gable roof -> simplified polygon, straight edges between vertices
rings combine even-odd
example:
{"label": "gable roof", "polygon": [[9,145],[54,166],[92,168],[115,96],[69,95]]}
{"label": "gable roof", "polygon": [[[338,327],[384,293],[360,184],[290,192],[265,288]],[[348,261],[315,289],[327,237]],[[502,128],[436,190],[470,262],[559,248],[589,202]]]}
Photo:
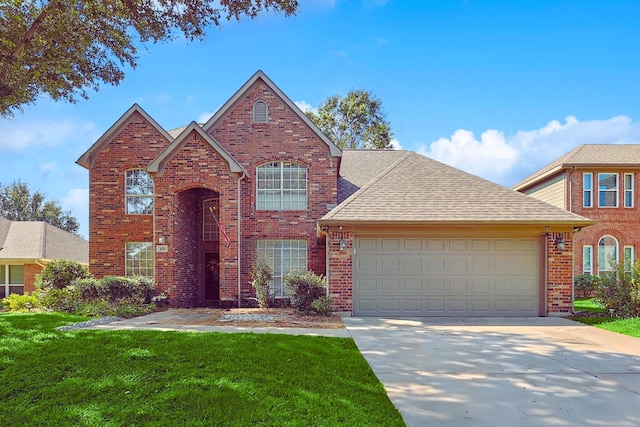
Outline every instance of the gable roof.
{"label": "gable roof", "polygon": [[86,264],[89,260],[89,243],[85,239],[42,221],[11,221],[0,217],[0,259],[18,260],[38,260],[71,259]]}
{"label": "gable roof", "polygon": [[261,80],[300,118],[306,125],[310,127],[327,146],[332,156],[338,157],[342,156],[342,152],[290,99],[265,75],[263,71],[259,70],[241,87],[235,93],[203,126],[206,132],[208,130],[224,117],[255,83],[256,81]]}
{"label": "gable roof", "polygon": [[136,113],[141,115],[165,138],[169,141],[173,141],[173,137],[166,131],[148,114],[136,103],[125,112],[77,161],[76,163],[88,169],[92,167],[96,156],[112,139],[116,135],[128,124],[132,116]]}
{"label": "gable roof", "polygon": [[535,172],[514,185],[511,188],[515,190],[520,190],[538,181],[565,169],[576,167],[640,167],[640,144],[582,144],[574,149]]}
{"label": "gable roof", "polygon": [[164,149],[157,158],[152,161],[146,169],[150,172],[155,172],[162,174],[165,166],[184,146],[188,141],[188,136],[193,132],[197,133],[201,137],[217,152],[223,157],[228,164],[231,172],[246,173],[245,169],[237,162],[233,156],[229,153],[212,137],[205,132],[200,125],[193,121],[182,130],[182,131],[169,146]]}
{"label": "gable roof", "polygon": [[[577,225],[586,226],[595,222],[520,193],[413,152],[401,151],[402,156],[398,158],[398,152],[380,151],[380,155],[396,159],[386,169],[324,216],[319,222],[326,225],[365,222],[369,224],[430,224],[538,224]],[[366,152],[354,151],[343,158],[343,163],[355,162],[362,168],[372,156]],[[356,169],[356,165],[347,165],[347,169]]]}

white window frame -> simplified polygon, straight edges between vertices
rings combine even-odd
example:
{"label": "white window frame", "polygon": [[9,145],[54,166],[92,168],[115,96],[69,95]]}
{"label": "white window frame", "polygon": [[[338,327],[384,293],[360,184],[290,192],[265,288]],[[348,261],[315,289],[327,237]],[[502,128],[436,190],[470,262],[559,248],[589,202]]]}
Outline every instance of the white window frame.
{"label": "white window frame", "polygon": [[[11,293],[22,295],[24,294],[24,265],[14,264],[0,264],[0,287],[3,291],[4,297],[8,297]],[[12,283],[12,277],[11,270],[18,267],[22,269],[22,281]]]}
{"label": "white window frame", "polygon": [[[125,242],[125,276],[131,277],[132,276],[154,277],[155,264],[154,261],[154,246],[153,242]],[[143,255],[140,257],[132,257],[133,253]]]}
{"label": "white window frame", "polygon": [[[219,216],[219,213],[217,209],[218,203],[218,199],[214,198],[210,198],[203,201],[203,205],[202,236],[203,241],[219,241],[219,230],[216,222],[213,215]],[[209,207],[213,207],[213,214],[210,210]]]}
{"label": "white window frame", "polygon": [[[634,173],[625,173],[623,177],[623,187],[624,191],[623,196],[623,200],[624,200],[623,204],[625,208],[634,208],[634,198],[635,194],[634,187]],[[627,187],[627,178],[629,178],[629,187]],[[630,197],[627,199],[627,195]]]}
{"label": "white window frame", "polygon": [[[619,205],[619,173],[603,172],[605,173],[598,173],[598,206],[602,208],[617,208]],[[615,189],[601,189],[600,187],[601,177],[606,176],[604,175],[611,176],[615,176]],[[604,193],[614,193],[614,198],[615,204],[612,206],[602,204],[601,196]]]}
{"label": "white window frame", "polygon": [[[614,237],[610,235],[603,235],[598,241],[598,272],[609,271],[613,271],[610,264],[610,258],[607,253],[606,248],[607,246],[599,244],[602,240],[606,238],[612,238],[615,242],[614,251],[614,255],[613,259],[615,263],[619,263],[619,244],[618,240]],[[601,246],[604,249],[601,253]]]}
{"label": "white window frame", "polygon": [[[583,173],[583,207],[588,208],[593,208],[593,173]],[[587,178],[588,177],[589,184],[587,187]]]}
{"label": "white window frame", "polygon": [[284,284],[284,278],[289,271],[307,271],[308,259],[307,240],[258,240],[256,246],[256,259],[258,263],[263,263],[271,267],[274,273],[270,286],[272,294],[277,298],[287,297],[288,294]]}
{"label": "white window frame", "polygon": [[[308,199],[307,195],[308,175],[308,170],[305,165],[289,161],[275,161],[260,165],[256,169],[256,210],[274,210],[278,211],[297,210],[299,211],[307,209]],[[303,174],[302,178],[291,178],[291,174]]]}
{"label": "white window frame", "polygon": [[268,119],[269,115],[268,110],[268,104],[263,100],[258,100],[253,104],[252,113],[252,119],[253,123],[262,124],[268,123]]}
{"label": "white window frame", "polygon": [[[154,185],[152,177],[143,169],[137,168],[135,169],[129,169],[125,171],[125,213],[128,215],[153,215],[154,195]],[[133,176],[137,174],[144,174],[149,181],[150,185],[141,184],[136,182],[137,178]],[[129,208],[137,205],[137,203],[131,203],[137,199],[143,201],[142,205],[142,209],[138,210]],[[131,191],[135,189],[138,191]],[[147,199],[145,204],[145,199]]]}
{"label": "white window frame", "polygon": [[624,264],[624,269],[627,273],[631,271],[634,264],[635,259],[634,258],[634,246],[629,245],[625,245],[623,248]]}
{"label": "white window frame", "polygon": [[[583,274],[593,274],[593,246],[591,245],[584,245],[583,248]],[[587,266],[587,262],[588,264],[588,269]]]}

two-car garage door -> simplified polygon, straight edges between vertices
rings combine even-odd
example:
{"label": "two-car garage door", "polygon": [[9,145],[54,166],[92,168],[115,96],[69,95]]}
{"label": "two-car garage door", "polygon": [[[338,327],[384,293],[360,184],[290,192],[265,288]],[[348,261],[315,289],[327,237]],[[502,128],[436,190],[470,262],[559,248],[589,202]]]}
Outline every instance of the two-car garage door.
{"label": "two-car garage door", "polygon": [[360,237],[355,240],[353,273],[354,287],[353,301],[354,315],[360,316],[539,316],[539,252],[537,239],[499,238],[480,238]]}

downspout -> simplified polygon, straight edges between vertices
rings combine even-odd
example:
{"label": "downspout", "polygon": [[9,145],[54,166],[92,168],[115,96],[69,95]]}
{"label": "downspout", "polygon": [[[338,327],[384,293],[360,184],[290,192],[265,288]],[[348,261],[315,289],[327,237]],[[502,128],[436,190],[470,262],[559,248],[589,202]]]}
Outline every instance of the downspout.
{"label": "downspout", "polygon": [[238,179],[237,184],[237,250],[237,271],[238,301],[238,308],[242,307],[241,306],[241,216],[242,218],[241,209],[241,201],[242,197],[241,186],[241,180],[245,178],[246,176],[245,172],[242,172]]}
{"label": "downspout", "polygon": [[329,282],[330,284],[329,277],[330,268],[329,264],[330,260],[329,233],[322,228],[324,227],[319,227],[319,233],[325,236],[325,268],[326,290],[326,297],[329,298]]}
{"label": "downspout", "polygon": [[[572,302],[575,298],[575,288],[574,290],[575,283],[575,252],[576,252],[574,236],[575,233],[572,233],[571,237],[572,241],[572,249],[573,247],[572,254],[571,264],[572,276]],[[569,192],[569,200],[568,209],[571,214],[572,212],[572,177],[577,168],[575,164],[569,174],[568,178]],[[592,189],[592,195],[593,193],[593,187]]]}

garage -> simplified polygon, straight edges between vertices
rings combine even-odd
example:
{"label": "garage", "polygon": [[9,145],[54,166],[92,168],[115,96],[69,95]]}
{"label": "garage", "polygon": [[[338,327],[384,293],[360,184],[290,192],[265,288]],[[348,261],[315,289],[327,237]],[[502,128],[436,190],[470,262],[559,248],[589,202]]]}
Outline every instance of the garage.
{"label": "garage", "polygon": [[353,314],[357,316],[536,316],[540,315],[540,269],[539,240],[535,238],[490,238],[370,237],[356,237],[354,241],[353,266]]}

